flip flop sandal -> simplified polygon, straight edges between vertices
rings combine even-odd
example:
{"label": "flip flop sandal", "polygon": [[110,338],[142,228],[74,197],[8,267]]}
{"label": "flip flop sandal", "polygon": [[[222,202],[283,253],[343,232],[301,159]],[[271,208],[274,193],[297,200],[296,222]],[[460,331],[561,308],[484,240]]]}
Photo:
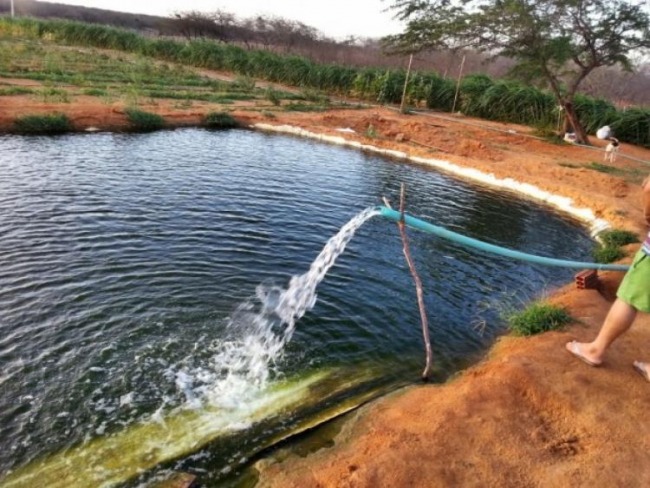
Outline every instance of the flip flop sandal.
{"label": "flip flop sandal", "polygon": [[589,359],[582,355],[579,344],[578,342],[574,340],[567,344],[567,350],[574,356],[590,366],[597,367],[601,365],[601,362],[595,362]]}
{"label": "flip flop sandal", "polygon": [[648,372],[647,365],[644,363],[639,361],[635,361],[633,364],[634,369],[642,376],[648,381],[650,382],[650,373]]}

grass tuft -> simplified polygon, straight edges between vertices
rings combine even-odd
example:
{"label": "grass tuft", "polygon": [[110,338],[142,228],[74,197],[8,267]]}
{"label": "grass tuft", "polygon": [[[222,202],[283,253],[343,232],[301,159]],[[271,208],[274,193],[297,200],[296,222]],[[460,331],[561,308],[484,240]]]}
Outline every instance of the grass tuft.
{"label": "grass tuft", "polygon": [[152,113],[133,108],[129,108],[125,112],[131,125],[134,130],[146,132],[147,131],[153,131],[161,129],[164,127],[164,118],[157,114]]}
{"label": "grass tuft", "polygon": [[602,243],[597,245],[592,252],[595,261],[599,263],[609,263],[620,260],[626,255],[625,251],[620,247],[630,244],[638,242],[638,238],[633,232],[617,229],[613,229],[599,233],[598,237]]}
{"label": "grass tuft", "polygon": [[593,249],[592,254],[595,262],[604,264],[611,263],[617,261],[622,258],[626,255],[624,251],[619,247],[615,246],[606,246],[598,245]]}
{"label": "grass tuft", "polygon": [[624,246],[630,244],[639,242],[636,234],[630,231],[623,230],[619,229],[611,229],[599,233],[598,237],[602,242],[605,247],[617,247]]}
{"label": "grass tuft", "polygon": [[72,130],[72,125],[69,118],[63,114],[52,114],[50,115],[35,115],[20,117],[14,121],[14,128],[17,133],[24,134],[59,134],[68,132]]}
{"label": "grass tuft", "polygon": [[226,129],[235,128],[239,126],[237,122],[230,114],[223,112],[211,112],[205,117],[204,124],[208,127],[214,129]]}
{"label": "grass tuft", "polygon": [[536,301],[523,310],[509,313],[505,318],[511,332],[520,336],[528,336],[544,332],[558,329],[570,322],[572,319],[565,309],[548,303],[543,301]]}

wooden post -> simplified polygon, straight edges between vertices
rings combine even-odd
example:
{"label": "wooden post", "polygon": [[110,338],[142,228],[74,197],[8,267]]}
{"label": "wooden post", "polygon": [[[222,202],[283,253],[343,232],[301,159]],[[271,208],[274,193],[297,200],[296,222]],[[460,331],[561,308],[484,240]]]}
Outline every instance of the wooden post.
{"label": "wooden post", "polygon": [[413,54],[411,54],[409,60],[406,76],[403,91],[400,108],[400,113],[404,113],[405,100],[409,78],[410,73],[413,59]]}
{"label": "wooden post", "polygon": [[424,343],[425,343],[426,359],[425,369],[422,374],[422,380],[428,380],[431,374],[432,368],[433,357],[429,334],[428,323],[424,304],[423,291],[421,281],[417,272],[412,258],[410,252],[408,238],[406,232],[404,218],[405,196],[405,186],[402,182],[400,197],[400,210],[401,218],[398,224],[399,229],[403,243],[403,251],[408,265],[416,285],[416,291],[421,320]]}
{"label": "wooden post", "polygon": [[457,82],[456,90],[451,113],[453,114],[455,111],[456,106],[459,93],[460,84],[466,58],[466,55],[464,54],[462,59],[458,77]]}

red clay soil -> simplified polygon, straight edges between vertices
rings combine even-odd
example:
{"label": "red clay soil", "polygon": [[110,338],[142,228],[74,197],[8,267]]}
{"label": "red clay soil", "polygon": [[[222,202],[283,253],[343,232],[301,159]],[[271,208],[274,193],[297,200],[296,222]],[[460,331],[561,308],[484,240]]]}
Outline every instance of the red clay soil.
{"label": "red clay soil", "polygon": [[[280,461],[269,459],[258,462],[261,487],[569,487],[650,487],[650,423],[646,417],[650,403],[650,384],[632,369],[633,359],[650,360],[650,317],[641,314],[632,330],[615,344],[602,367],[593,368],[573,358],[563,347],[571,338],[588,339],[596,333],[610,305],[621,273],[602,273],[600,290],[577,290],[573,284],[551,291],[551,301],[565,306],[576,321],[565,330],[528,338],[502,337],[484,360],[442,385],[424,385],[405,389],[366,405],[351,416],[335,440],[334,447],[322,449],[306,457],[291,456]],[[594,162],[603,162],[602,141],[593,140],[595,149],[555,144],[529,137],[530,128],[450,116],[400,115],[393,111],[378,108],[317,113],[278,112],[272,119],[240,106],[232,114],[243,123],[287,124],[424,157],[443,159],[504,178],[509,177],[574,200],[576,206],[589,208],[616,227],[644,233],[640,188],[638,183],[650,170],[648,165],[622,156],[650,161],[650,151],[623,143],[618,160],[612,165],[628,176],[628,180],[585,167]],[[91,98],[76,97],[74,104],[43,104],[26,97],[0,97],[0,130],[8,130],[18,115],[59,112],[68,114],[79,131],[89,127],[118,130],[128,127],[123,106],[102,104]],[[183,111],[166,102],[140,108],[161,114],[172,126],[197,125],[214,106],[199,103]],[[339,128],[351,128],[356,132],[338,132]],[[371,125],[374,138],[365,137]]]}

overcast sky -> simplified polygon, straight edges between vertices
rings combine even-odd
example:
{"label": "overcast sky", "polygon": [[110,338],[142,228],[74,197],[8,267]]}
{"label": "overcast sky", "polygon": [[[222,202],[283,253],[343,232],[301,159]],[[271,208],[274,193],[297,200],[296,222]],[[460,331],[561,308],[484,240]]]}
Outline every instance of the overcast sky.
{"label": "overcast sky", "polygon": [[144,0],[137,1],[112,0],[49,0],[55,3],[78,5],[127,12],[166,16],[177,11],[197,10],[206,11],[222,10],[233,13],[242,18],[249,17],[259,14],[268,14],[299,21],[316,28],[328,36],[340,39],[352,35],[360,37],[379,37],[400,32],[400,23],[392,19],[392,13],[383,11],[391,0],[328,0],[324,1],[304,0]]}

